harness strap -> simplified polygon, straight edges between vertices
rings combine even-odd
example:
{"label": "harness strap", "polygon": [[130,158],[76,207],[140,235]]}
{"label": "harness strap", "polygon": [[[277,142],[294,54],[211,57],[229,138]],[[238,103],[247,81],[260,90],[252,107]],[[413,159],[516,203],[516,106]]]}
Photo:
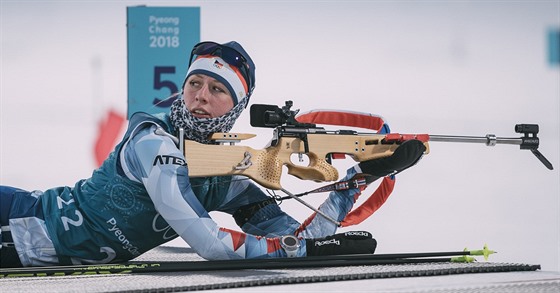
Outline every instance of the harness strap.
{"label": "harness strap", "polygon": [[[358,188],[361,190],[363,190],[367,187],[368,183],[366,179],[369,175],[365,174],[358,174],[349,180],[345,181],[336,182],[332,184],[326,185],[310,191],[303,192],[303,193],[296,194],[293,196],[299,197],[313,193],[320,193],[334,191],[339,191]],[[283,197],[275,197],[276,200],[280,201],[293,198],[289,196]]]}
{"label": "harness strap", "polygon": [[[349,111],[329,110],[314,110],[299,115],[295,118],[302,123],[308,123],[355,127],[365,128],[377,131],[380,134],[390,133],[390,129],[381,116],[366,113]],[[390,177],[384,177],[382,181],[376,190],[358,207],[348,213],[341,223],[341,227],[345,227],[358,224],[365,220],[370,216],[384,204],[394,189],[395,181],[394,175]],[[360,193],[356,194],[356,199],[360,196],[362,189],[360,187]],[[340,158],[340,156],[333,156],[333,158]]]}

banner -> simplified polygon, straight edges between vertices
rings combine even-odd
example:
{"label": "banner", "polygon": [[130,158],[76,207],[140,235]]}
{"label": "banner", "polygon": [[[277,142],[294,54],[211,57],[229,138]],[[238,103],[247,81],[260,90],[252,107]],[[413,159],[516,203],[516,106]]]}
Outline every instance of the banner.
{"label": "banner", "polygon": [[550,28],[548,31],[548,61],[551,66],[560,66],[560,27],[558,28]]}
{"label": "banner", "polygon": [[127,34],[128,56],[128,119],[133,113],[141,111],[153,114],[154,113],[167,112],[174,99],[169,96],[181,91],[182,82],[186,73],[191,49],[194,45],[200,41],[200,7],[155,7],[139,6],[137,7],[127,7]]}

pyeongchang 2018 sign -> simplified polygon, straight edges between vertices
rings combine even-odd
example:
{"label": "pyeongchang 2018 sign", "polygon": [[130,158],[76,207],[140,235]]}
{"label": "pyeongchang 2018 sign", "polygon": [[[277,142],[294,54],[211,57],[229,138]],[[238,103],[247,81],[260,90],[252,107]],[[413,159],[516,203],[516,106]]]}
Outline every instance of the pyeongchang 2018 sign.
{"label": "pyeongchang 2018 sign", "polygon": [[127,7],[127,34],[128,56],[128,119],[135,112],[140,112],[154,113],[167,112],[175,98],[169,98],[181,90],[183,79],[186,73],[190,52],[193,46],[200,41],[200,7],[155,7],[139,6],[137,7]]}

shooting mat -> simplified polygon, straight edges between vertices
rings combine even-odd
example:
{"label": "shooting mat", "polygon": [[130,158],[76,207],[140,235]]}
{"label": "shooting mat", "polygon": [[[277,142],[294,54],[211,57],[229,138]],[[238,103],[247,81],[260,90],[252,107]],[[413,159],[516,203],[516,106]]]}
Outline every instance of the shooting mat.
{"label": "shooting mat", "polygon": [[[0,292],[130,292],[134,291],[151,292],[177,292],[234,288],[245,288],[259,286],[286,285],[321,282],[348,281],[347,286],[352,286],[352,280],[368,280],[368,292],[374,292],[376,280],[392,278],[416,279],[468,274],[476,281],[476,276],[500,276],[492,273],[520,273],[535,274],[541,269],[539,265],[482,262],[466,263],[429,263],[380,265],[285,269],[261,270],[233,270],[182,272],[115,274],[64,276],[0,278]],[[504,282],[490,286],[484,290],[479,290],[484,287],[456,289],[452,292],[560,292],[560,275],[553,274],[534,278],[529,282],[524,281]],[[202,260],[190,248],[162,246],[154,249],[136,259],[138,261],[187,261]],[[449,292],[448,288],[442,288],[440,292]],[[324,288],[330,288],[327,283]],[[389,291],[386,286],[384,292]]]}

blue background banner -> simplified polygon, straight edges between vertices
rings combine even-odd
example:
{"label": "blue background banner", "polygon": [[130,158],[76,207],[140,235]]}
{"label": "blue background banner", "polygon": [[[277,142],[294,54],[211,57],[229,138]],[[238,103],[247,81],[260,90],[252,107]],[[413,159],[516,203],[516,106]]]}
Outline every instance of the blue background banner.
{"label": "blue background banner", "polygon": [[560,64],[560,26],[559,28],[549,29],[548,34],[548,60],[550,64],[551,65],[555,66],[559,66]]}
{"label": "blue background banner", "polygon": [[200,39],[200,7],[153,7],[139,6],[137,7],[127,7],[128,82],[128,119],[134,113],[140,111],[151,113],[167,112],[174,99],[169,97],[175,93],[179,92],[187,69],[190,50]]}

